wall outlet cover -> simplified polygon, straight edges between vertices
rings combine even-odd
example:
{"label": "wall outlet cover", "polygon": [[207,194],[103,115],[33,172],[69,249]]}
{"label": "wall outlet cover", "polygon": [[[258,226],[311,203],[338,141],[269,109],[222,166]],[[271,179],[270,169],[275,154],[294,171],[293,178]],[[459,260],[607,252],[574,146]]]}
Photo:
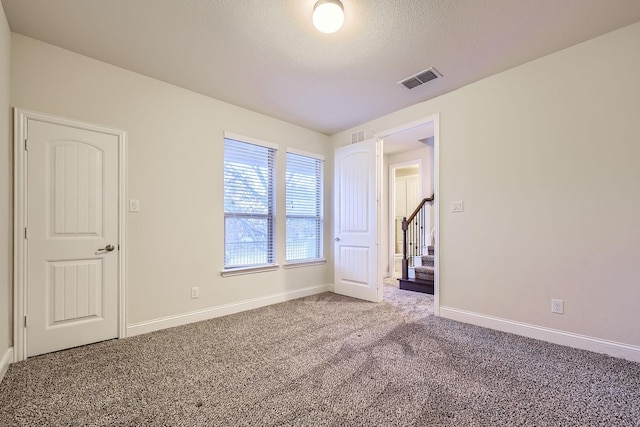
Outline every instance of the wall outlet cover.
{"label": "wall outlet cover", "polygon": [[559,314],[563,314],[564,312],[564,301],[559,299],[552,299],[551,302],[551,312],[554,313]]}

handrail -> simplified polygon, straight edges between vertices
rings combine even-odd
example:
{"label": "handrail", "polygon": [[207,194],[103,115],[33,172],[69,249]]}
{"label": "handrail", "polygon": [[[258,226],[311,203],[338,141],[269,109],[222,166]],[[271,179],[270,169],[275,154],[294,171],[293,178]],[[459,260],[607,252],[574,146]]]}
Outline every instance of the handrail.
{"label": "handrail", "polygon": [[407,230],[406,229],[407,224],[412,222],[415,217],[419,212],[421,210],[425,203],[434,201],[434,194],[429,198],[424,198],[418,206],[413,212],[406,220],[406,222],[404,219],[402,224],[403,230]]}
{"label": "handrail", "polygon": [[[424,198],[413,212],[408,219],[405,216],[402,221],[403,243],[402,273],[402,278],[406,280],[408,279],[408,264],[409,266],[407,255],[408,251],[407,240],[407,233],[409,226],[413,221],[417,215],[421,212],[425,204],[428,202],[430,203],[434,201],[434,194],[429,198]],[[424,222],[424,214],[417,220]],[[415,238],[416,229],[417,225],[414,225],[414,229],[413,233]],[[424,225],[420,225],[421,233],[425,232],[423,231]]]}

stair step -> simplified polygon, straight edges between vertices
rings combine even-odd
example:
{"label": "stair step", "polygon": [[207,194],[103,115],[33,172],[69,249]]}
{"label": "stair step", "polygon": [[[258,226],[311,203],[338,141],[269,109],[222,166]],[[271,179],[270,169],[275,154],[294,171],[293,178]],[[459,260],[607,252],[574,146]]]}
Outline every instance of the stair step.
{"label": "stair step", "polygon": [[400,289],[413,291],[425,293],[434,295],[434,285],[433,280],[427,281],[416,278],[417,279],[399,279],[399,285]]}
{"label": "stair step", "polygon": [[435,255],[424,255],[421,257],[422,265],[423,266],[434,266]]}
{"label": "stair step", "polygon": [[[410,276],[413,279],[403,279],[405,280],[429,283],[432,290],[435,277],[435,248],[432,246],[428,246],[427,249],[428,255],[417,255],[409,258],[409,268],[411,272]],[[405,286],[413,287],[418,286],[413,283],[409,284],[405,283]],[[414,288],[409,290],[415,290]]]}
{"label": "stair step", "polygon": [[422,280],[433,281],[435,277],[435,274],[434,267],[427,266],[423,266],[421,267],[416,267],[415,270],[415,278],[418,279]]}
{"label": "stair step", "polygon": [[416,279],[427,281],[434,281],[434,275],[424,274],[416,274]]}

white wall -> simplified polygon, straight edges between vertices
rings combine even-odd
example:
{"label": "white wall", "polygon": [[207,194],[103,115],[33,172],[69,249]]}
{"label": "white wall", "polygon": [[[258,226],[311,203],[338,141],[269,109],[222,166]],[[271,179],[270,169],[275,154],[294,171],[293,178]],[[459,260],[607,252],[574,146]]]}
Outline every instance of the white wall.
{"label": "white wall", "polygon": [[[130,325],[151,320],[332,283],[331,264],[224,278],[219,276],[223,266],[223,132],[227,131],[280,144],[276,167],[277,221],[277,263],[284,264],[284,195],[285,150],[288,146],[329,156],[332,151],[326,136],[67,51],[17,34],[12,34],[12,105],[125,130],[128,134],[127,171],[127,198],[140,199],[141,213],[127,213],[127,318]],[[200,286],[200,299],[190,299],[191,286]],[[325,241],[328,257],[331,241]],[[326,212],[330,212],[331,203],[326,203]]]}
{"label": "white wall", "polygon": [[[640,346],[640,274],[638,267],[640,248],[640,23],[635,24],[491,77],[442,96],[358,126],[332,137],[335,146],[348,144],[351,131],[365,128],[378,132],[440,113],[440,304],[445,307],[636,346]],[[550,314],[551,297],[565,300],[565,315]],[[464,213],[452,214],[446,209],[453,200],[464,200]]]}
{"label": "white wall", "polygon": [[10,100],[10,53],[11,35],[2,6],[0,4],[0,379],[2,375],[2,361],[12,344],[12,218],[13,214],[12,191],[12,150]]}

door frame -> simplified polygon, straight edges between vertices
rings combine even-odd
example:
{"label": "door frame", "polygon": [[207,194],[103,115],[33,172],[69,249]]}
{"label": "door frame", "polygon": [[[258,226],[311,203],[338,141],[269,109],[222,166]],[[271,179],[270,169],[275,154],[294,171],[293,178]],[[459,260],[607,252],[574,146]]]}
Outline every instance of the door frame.
{"label": "door frame", "polygon": [[[433,122],[434,130],[434,149],[433,158],[434,169],[433,174],[434,178],[433,182],[434,194],[435,197],[433,205],[434,211],[434,237],[436,250],[434,260],[435,271],[434,280],[434,316],[440,316],[440,258],[441,254],[439,240],[439,216],[440,196],[439,185],[440,153],[439,112],[429,116],[401,125],[385,130],[376,133],[376,136],[382,139],[388,136]],[[379,277],[380,281],[382,281],[382,277]]]}
{"label": "door frame", "polygon": [[396,178],[395,174],[397,169],[417,165],[419,172],[419,188],[420,194],[422,194],[423,178],[423,170],[422,159],[415,159],[413,160],[391,164],[389,166],[388,186],[389,190],[388,192],[389,196],[388,207],[389,216],[388,221],[388,241],[389,263],[389,277],[394,278],[395,268],[395,203],[396,191],[395,193]]}
{"label": "door frame", "polygon": [[126,132],[89,123],[14,107],[14,244],[13,251],[14,255],[13,270],[13,334],[14,362],[18,362],[26,359],[27,351],[27,329],[25,325],[25,319],[27,299],[26,289],[27,269],[27,247],[25,241],[25,232],[27,209],[27,156],[25,148],[28,120],[33,120],[116,136],[118,140],[118,239],[119,239],[117,284],[118,290],[118,338],[126,338],[126,327],[125,282],[126,278],[125,269],[126,253],[125,234],[125,189]]}

